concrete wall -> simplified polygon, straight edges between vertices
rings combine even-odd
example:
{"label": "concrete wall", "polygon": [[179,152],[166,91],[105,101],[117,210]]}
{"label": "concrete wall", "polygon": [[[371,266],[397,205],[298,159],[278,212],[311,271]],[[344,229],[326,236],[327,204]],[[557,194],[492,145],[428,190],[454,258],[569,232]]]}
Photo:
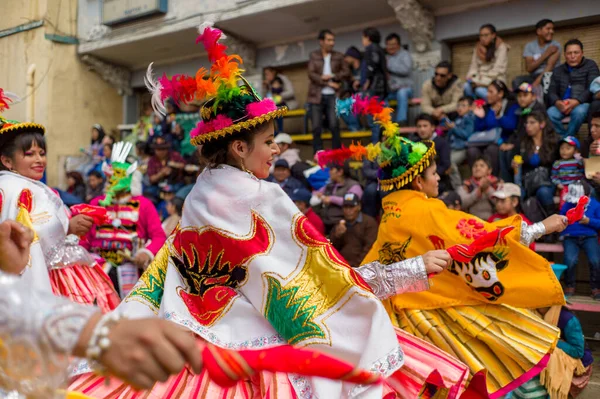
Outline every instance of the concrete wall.
{"label": "concrete wall", "polygon": [[511,2],[449,15],[440,16],[435,19],[435,39],[439,41],[458,39],[477,35],[479,27],[485,23],[493,23],[499,31],[530,29],[533,33],[535,23],[544,18],[549,18],[558,23],[575,19],[596,17],[600,16],[600,1],[596,0],[520,0]]}
{"label": "concrete wall", "polygon": [[[11,7],[4,9],[2,21],[21,22],[25,19],[34,19],[43,15],[51,21],[41,28],[0,38],[0,54],[11,54],[11,57],[0,57],[0,87],[25,97],[27,90],[26,83],[28,67],[35,64],[34,92],[33,90],[34,113],[31,119],[44,125],[47,129],[48,157],[48,183],[56,186],[64,173],[63,165],[58,164],[59,158],[80,153],[79,149],[88,145],[91,125],[100,122],[108,131],[122,121],[122,105],[121,98],[114,89],[78,61],[75,45],[54,43],[44,38],[45,33],[55,33],[53,26],[68,34],[76,31],[75,20],[76,0],[65,1],[55,0],[40,0],[35,2],[39,7],[33,11],[25,7]],[[3,115],[10,119],[26,120],[27,98],[22,102],[14,105]],[[57,15],[61,15],[59,21],[53,20]],[[74,11],[69,14],[68,6]],[[58,14],[59,4],[62,10]],[[8,2],[12,4],[21,2]]]}

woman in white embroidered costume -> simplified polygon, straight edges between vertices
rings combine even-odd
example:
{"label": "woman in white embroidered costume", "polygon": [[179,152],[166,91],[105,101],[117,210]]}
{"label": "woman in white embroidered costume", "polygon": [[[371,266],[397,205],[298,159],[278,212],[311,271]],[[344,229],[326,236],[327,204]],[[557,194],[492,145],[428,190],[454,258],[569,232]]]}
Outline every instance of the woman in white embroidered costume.
{"label": "woman in white embroidered costume", "polygon": [[[205,45],[213,66],[209,77],[202,68],[195,77],[180,75],[153,82],[149,67],[148,82],[154,92],[153,103],[159,109],[165,96],[187,101],[191,99],[206,100],[201,110],[202,120],[191,134],[193,144],[202,146],[201,153],[208,166],[200,176],[185,203],[181,222],[132,291],[118,308],[129,317],[158,316],[181,324],[198,336],[222,348],[253,349],[290,344],[317,350],[333,355],[358,367],[380,373],[386,377],[384,385],[366,386],[282,373],[256,373],[230,388],[220,388],[204,374],[185,372],[141,395],[156,398],[345,398],[349,397],[376,398],[388,397],[417,398],[424,389],[448,389],[450,399],[457,397],[465,388],[467,371],[464,365],[424,342],[394,329],[380,300],[398,293],[428,289],[428,274],[442,271],[450,261],[447,251],[435,251],[402,262],[384,266],[377,262],[354,270],[347,264],[324,237],[317,232],[279,186],[265,181],[274,157],[280,152],[274,140],[273,120],[286,112],[286,108],[278,109],[270,99],[261,100],[240,74],[238,55],[225,55],[225,47],[218,42],[221,31],[202,26],[198,40]],[[71,389],[94,397],[126,398],[135,393],[117,380],[103,385],[95,375],[79,376],[71,385]]]}
{"label": "woman in white embroidered costume", "polygon": [[[113,309],[118,305],[119,300],[110,280],[86,250],[78,245],[78,236],[84,235],[92,226],[92,218],[82,215],[72,217],[57,193],[41,182],[46,166],[46,145],[44,137],[45,129],[41,124],[8,120],[0,116],[0,221],[15,220],[32,228],[36,233],[34,245],[39,245],[40,251],[34,251],[24,277],[30,280],[33,287],[49,291],[50,286],[55,294],[65,296],[78,303],[96,304],[105,311]],[[4,96],[0,101],[0,112],[9,100]]]}
{"label": "woman in white embroidered costume", "polygon": [[[107,374],[117,376],[138,389],[150,388],[158,380],[164,381],[168,375],[180,372],[186,362],[199,373],[202,369],[201,358],[194,339],[175,324],[159,319],[129,320],[108,315],[102,316],[98,308],[75,303],[29,286],[27,280],[19,277],[29,260],[31,244],[34,238],[34,232],[13,221],[0,222],[0,397],[13,399],[40,398],[48,399],[65,398],[65,393],[58,390],[66,385],[70,355],[86,357],[98,342],[92,338],[99,325],[108,328],[109,345],[105,345],[101,355],[95,359]],[[76,393],[66,394],[68,399],[85,399],[83,395]]]}

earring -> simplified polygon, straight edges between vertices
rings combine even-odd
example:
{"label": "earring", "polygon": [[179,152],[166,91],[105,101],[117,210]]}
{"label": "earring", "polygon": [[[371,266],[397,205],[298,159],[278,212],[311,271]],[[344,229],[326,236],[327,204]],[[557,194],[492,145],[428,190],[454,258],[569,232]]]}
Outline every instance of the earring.
{"label": "earring", "polygon": [[244,172],[250,173],[250,172],[245,166],[243,158],[241,160],[241,167]]}

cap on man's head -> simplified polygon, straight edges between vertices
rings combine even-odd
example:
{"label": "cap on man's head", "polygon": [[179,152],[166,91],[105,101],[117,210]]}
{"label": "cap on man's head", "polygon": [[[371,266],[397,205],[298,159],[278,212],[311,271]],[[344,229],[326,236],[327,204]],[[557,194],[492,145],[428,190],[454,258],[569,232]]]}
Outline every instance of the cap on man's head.
{"label": "cap on man's head", "polygon": [[533,93],[533,87],[530,83],[526,82],[522,82],[515,91],[517,93],[521,92],[528,93]]}
{"label": "cap on man's head", "polygon": [[276,135],[274,139],[274,142],[278,144],[290,144],[290,146],[293,142],[292,138],[289,134],[285,133],[280,133]]}
{"label": "cap on man's head", "polygon": [[354,193],[348,193],[344,195],[343,200],[343,206],[356,206],[360,204],[360,199],[358,195]]}
{"label": "cap on man's head", "polygon": [[297,188],[292,192],[290,196],[291,200],[295,202],[297,201],[301,202],[305,202],[306,204],[310,204],[310,200],[312,196],[311,192],[305,188]]}
{"label": "cap on man's head", "polygon": [[561,143],[564,142],[573,146],[577,149],[579,150],[580,148],[580,144],[579,140],[575,137],[571,136],[567,136],[561,140]]}
{"label": "cap on man's head", "polygon": [[493,197],[500,198],[498,199],[503,199],[516,196],[517,197],[521,197],[521,188],[517,185],[513,183],[504,183],[497,191],[493,193]]}
{"label": "cap on man's head", "polygon": [[289,164],[286,159],[280,159],[276,161],[274,165],[275,168],[280,167],[287,168],[285,169],[290,169]]}

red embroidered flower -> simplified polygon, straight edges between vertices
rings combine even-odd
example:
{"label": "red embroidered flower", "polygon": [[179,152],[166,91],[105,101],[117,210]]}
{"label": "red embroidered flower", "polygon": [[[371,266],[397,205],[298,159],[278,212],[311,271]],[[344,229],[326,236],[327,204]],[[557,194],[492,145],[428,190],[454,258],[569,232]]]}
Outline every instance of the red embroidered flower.
{"label": "red embroidered flower", "polygon": [[466,238],[471,239],[476,239],[486,234],[483,222],[476,219],[461,219],[458,223],[456,227],[460,234]]}

